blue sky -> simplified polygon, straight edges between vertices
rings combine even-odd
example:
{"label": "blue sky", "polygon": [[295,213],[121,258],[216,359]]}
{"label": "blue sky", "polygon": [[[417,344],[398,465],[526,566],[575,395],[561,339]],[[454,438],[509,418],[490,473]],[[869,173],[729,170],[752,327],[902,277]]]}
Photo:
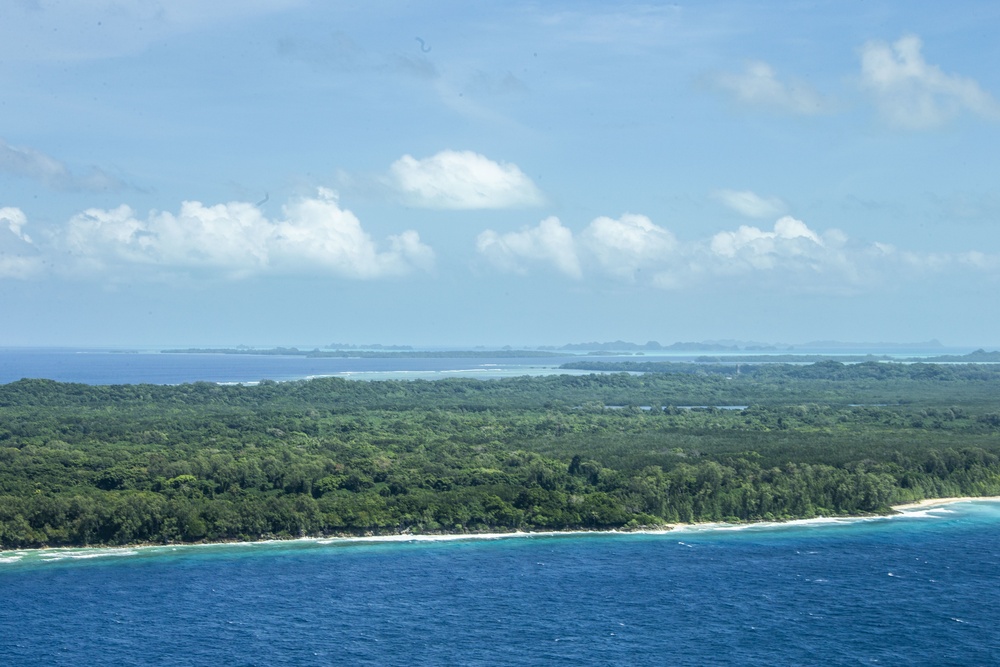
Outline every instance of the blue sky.
{"label": "blue sky", "polygon": [[1000,7],[991,3],[805,2],[580,3],[348,2],[144,0],[12,0],[0,28],[0,345],[319,345],[334,341],[451,345],[552,344],[595,340],[920,341],[935,338],[956,346],[1000,344],[1000,201],[996,166],[1000,144]]}

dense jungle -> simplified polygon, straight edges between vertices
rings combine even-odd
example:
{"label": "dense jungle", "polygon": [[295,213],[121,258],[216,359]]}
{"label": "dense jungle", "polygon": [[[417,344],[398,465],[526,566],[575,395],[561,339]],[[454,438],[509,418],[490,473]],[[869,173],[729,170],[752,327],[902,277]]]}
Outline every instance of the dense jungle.
{"label": "dense jungle", "polygon": [[641,528],[696,521],[750,521],[887,513],[893,504],[930,497],[1000,495],[1000,365],[822,361],[814,364],[665,364],[634,371],[489,380],[355,381],[331,378],[281,383],[88,386],[27,379],[0,386],[0,548],[246,540],[307,536]]}

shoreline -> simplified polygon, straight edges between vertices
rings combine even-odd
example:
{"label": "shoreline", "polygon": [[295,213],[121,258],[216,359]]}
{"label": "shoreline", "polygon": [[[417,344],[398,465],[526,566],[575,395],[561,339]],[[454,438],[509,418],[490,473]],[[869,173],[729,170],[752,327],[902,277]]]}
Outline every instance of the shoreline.
{"label": "shoreline", "polygon": [[1000,502],[1000,496],[980,496],[976,497],[957,497],[931,498],[904,504],[890,506],[894,512],[903,512],[911,510],[925,509],[931,507],[947,505],[962,502],[978,501],[993,502]]}
{"label": "shoreline", "polygon": [[[664,535],[675,532],[683,534],[689,531],[710,530],[742,530],[750,528],[825,523],[830,524],[893,518],[911,512],[963,502],[1000,502],[1000,496],[958,497],[933,498],[891,506],[888,514],[825,516],[811,518],[737,523],[715,522],[672,523],[633,529],[527,531],[468,533],[427,533],[419,534],[403,533],[379,535],[337,535],[282,538],[278,537],[253,540],[230,540],[183,543],[155,543],[149,542],[120,545],[105,545],[34,547],[0,550],[0,565],[18,561],[24,556],[50,554],[57,560],[103,556],[130,555],[123,552],[139,549],[171,549],[197,547],[228,547],[274,545],[297,542],[321,545],[363,543],[391,543],[436,542],[561,537],[588,535]],[[79,551],[89,552],[78,556]],[[66,554],[62,559],[57,554]]]}

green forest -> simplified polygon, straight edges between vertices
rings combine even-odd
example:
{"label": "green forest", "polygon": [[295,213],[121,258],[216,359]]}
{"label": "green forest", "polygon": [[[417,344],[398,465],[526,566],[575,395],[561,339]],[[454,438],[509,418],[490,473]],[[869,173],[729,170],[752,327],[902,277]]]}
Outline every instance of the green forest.
{"label": "green forest", "polygon": [[391,381],[368,382],[330,378],[281,383],[88,386],[27,379],[0,386],[0,548],[246,540],[302,536],[585,529],[630,529],[696,521],[749,521],[886,513],[893,504],[930,497],[1000,495],[1000,366],[987,364],[822,363],[811,364],[675,364],[603,366],[605,373],[487,380]]}

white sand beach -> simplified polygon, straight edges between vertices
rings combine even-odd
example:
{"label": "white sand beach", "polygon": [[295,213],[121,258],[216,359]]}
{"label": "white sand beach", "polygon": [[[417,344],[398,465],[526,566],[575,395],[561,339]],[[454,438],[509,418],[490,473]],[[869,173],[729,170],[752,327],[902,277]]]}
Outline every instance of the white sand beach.
{"label": "white sand beach", "polygon": [[931,498],[911,503],[892,506],[892,509],[896,511],[903,511],[921,509],[925,509],[929,507],[951,504],[961,502],[975,501],[994,502],[1000,502],[1000,496],[981,496],[979,497],[961,497]]}

